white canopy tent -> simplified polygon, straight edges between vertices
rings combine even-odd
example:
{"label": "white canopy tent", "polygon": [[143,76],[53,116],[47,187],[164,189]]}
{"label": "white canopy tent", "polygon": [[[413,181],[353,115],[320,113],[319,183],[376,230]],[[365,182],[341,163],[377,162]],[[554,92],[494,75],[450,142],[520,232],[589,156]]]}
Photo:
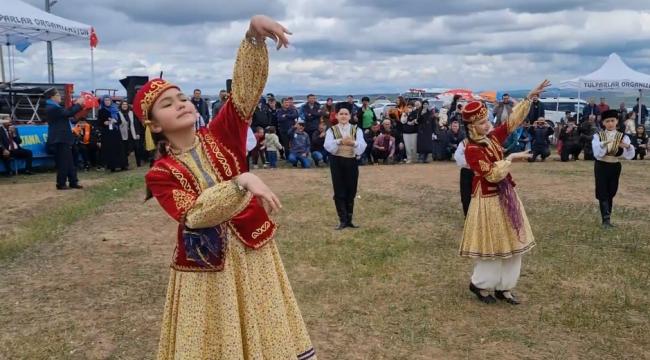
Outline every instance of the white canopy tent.
{"label": "white canopy tent", "polygon": [[582,91],[602,90],[613,91],[639,91],[639,104],[643,90],[650,90],[650,75],[639,72],[632,69],[623,62],[619,55],[612,53],[601,67],[592,73],[569,80],[562,81],[559,86],[562,89],[574,89],[578,90],[578,98]]}
{"label": "white canopy tent", "polygon": [[[18,0],[2,0],[0,3],[0,41],[3,45],[7,45],[8,57],[9,60],[8,65],[10,74],[9,81],[13,81],[13,69],[12,54],[14,50],[11,46],[17,44],[25,46],[35,42],[45,41],[74,40],[89,39],[91,35],[91,26],[70,20],[57,16]],[[2,55],[2,79],[5,83],[4,57]]]}

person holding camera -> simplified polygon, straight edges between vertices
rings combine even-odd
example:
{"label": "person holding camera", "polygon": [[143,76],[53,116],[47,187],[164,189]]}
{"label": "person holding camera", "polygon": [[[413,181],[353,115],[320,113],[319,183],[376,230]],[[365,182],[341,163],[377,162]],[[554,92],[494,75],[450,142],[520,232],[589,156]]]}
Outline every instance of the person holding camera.
{"label": "person holding camera", "polygon": [[569,118],[568,123],[560,129],[559,139],[562,143],[562,148],[560,153],[561,161],[566,163],[571,155],[572,160],[577,160],[581,151],[582,147],[580,145],[580,135],[574,118]]}
{"label": "person holding camera", "polygon": [[532,157],[527,160],[530,162],[535,162],[538,156],[541,156],[541,161],[544,162],[546,158],[550,156],[550,142],[549,137],[554,134],[554,130],[549,125],[543,117],[540,117],[535,121],[534,126],[529,127],[529,131],[531,142]]}

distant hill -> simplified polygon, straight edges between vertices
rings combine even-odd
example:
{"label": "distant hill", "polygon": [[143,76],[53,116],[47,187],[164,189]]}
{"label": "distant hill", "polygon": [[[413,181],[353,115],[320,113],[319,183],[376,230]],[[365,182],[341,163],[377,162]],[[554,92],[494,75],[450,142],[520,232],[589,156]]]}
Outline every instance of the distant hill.
{"label": "distant hill", "polygon": [[[587,92],[581,92],[580,99],[587,100],[593,97],[598,104],[601,97],[605,97],[608,105],[617,105],[621,102],[625,102],[630,108],[634,102],[638,94],[631,92],[624,93],[600,91],[591,91]],[[568,90],[553,88],[546,91],[543,96],[546,97],[567,97],[578,98],[578,92],[574,90]],[[396,93],[374,93],[372,94],[352,94],[357,100],[367,95],[372,101],[378,98],[386,98],[394,101],[400,94]],[[518,99],[526,96],[529,90],[523,89],[511,90],[499,91],[499,94],[508,93],[513,97]],[[333,95],[317,94],[318,99],[323,100],[331,97],[336,101],[341,101],[346,99],[349,94],[341,95]],[[292,96],[296,100],[306,100],[306,94],[298,94],[288,95],[275,93],[275,96],[278,100],[284,97]],[[650,104],[650,94],[643,94],[642,103]],[[217,96],[208,95],[209,99],[214,100]]]}

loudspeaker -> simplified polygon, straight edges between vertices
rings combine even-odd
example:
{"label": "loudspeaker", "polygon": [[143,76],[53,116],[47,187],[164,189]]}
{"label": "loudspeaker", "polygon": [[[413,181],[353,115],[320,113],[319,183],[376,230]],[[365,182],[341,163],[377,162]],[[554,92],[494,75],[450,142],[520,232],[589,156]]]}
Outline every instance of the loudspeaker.
{"label": "loudspeaker", "polygon": [[127,103],[131,104],[138,90],[145,84],[150,80],[147,76],[128,76],[120,80],[120,82],[124,87],[127,91]]}

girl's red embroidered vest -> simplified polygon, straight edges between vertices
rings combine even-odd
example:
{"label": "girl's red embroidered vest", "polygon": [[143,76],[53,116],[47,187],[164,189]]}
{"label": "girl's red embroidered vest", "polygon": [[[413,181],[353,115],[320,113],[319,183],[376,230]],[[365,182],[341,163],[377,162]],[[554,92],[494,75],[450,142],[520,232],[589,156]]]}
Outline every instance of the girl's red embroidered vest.
{"label": "girl's red embroidered vest", "polygon": [[[181,162],[175,159],[173,155],[168,155],[157,160],[146,176],[148,186],[154,195],[166,211],[179,222],[178,239],[172,267],[181,271],[220,271],[223,267],[223,259],[215,258],[204,259],[206,263],[200,264],[188,258],[183,237],[185,215],[201,192],[198,180],[194,176]],[[248,205],[240,212],[225,223],[217,227],[221,232],[225,240],[227,226],[243,244],[252,249],[257,249],[265,245],[274,236],[277,226],[269,217],[265,210],[256,197],[252,197]],[[232,151],[218,140],[208,129],[200,129],[197,133],[200,139],[200,143],[217,175],[219,181],[228,181],[247,170],[245,156]]]}
{"label": "girl's red embroidered vest", "polygon": [[[472,142],[468,142],[465,152],[466,160],[474,174],[472,189],[474,195],[479,186],[481,187],[481,197],[488,197],[495,196],[499,194],[498,185],[487,180],[486,176],[490,171],[494,163],[505,158],[502,144],[506,139],[508,135],[507,124],[503,124],[495,128],[487,137],[489,139],[488,144],[480,144]],[[504,180],[510,182],[513,187],[516,185],[509,173]]]}

